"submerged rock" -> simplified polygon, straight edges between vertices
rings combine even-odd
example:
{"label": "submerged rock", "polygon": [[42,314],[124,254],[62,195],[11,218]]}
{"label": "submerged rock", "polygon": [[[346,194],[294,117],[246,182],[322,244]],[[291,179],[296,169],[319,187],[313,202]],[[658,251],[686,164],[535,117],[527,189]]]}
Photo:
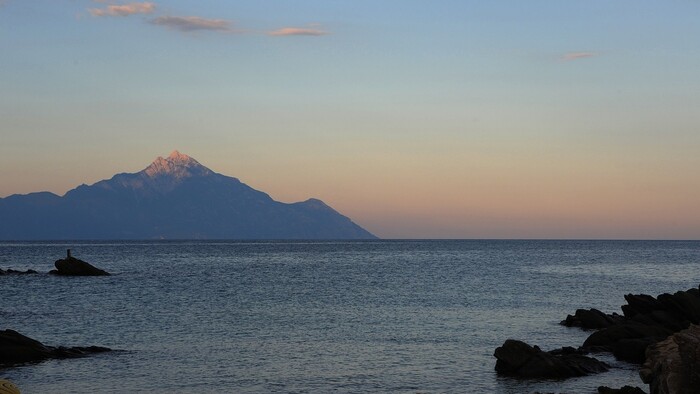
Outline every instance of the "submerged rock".
{"label": "submerged rock", "polygon": [[17,364],[42,361],[47,359],[58,358],[72,358],[85,356],[90,354],[110,351],[111,349],[103,347],[94,346],[86,347],[55,347],[47,346],[38,341],[23,335],[13,330],[8,329],[0,331],[0,366],[7,366]]}
{"label": "submerged rock", "polygon": [[49,272],[51,274],[66,276],[103,276],[110,275],[109,273],[101,269],[97,268],[86,262],[78,259],[71,256],[69,248],[65,259],[60,259],[55,262],[56,269]]}
{"label": "submerged rock", "polygon": [[646,354],[647,359],[640,371],[640,376],[645,383],[649,384],[651,394],[687,394],[700,392],[700,326],[693,325],[689,328],[679,332],[649,347]]}
{"label": "submerged rock", "polygon": [[560,379],[588,375],[608,371],[608,365],[594,358],[585,356],[573,348],[566,348],[546,353],[536,346],[531,346],[521,341],[509,339],[500,347],[496,349],[494,355],[497,359],[495,370],[500,374],[508,375],[523,378],[547,378]]}
{"label": "submerged rock", "polygon": [[0,269],[0,276],[7,275],[18,275],[33,274],[37,274],[38,272],[34,270],[30,269],[23,271],[11,269],[4,270]]}

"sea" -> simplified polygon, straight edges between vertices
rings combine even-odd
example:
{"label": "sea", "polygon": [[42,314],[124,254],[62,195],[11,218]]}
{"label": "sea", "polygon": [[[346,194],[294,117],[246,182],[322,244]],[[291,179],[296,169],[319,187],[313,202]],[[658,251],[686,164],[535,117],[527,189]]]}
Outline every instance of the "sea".
{"label": "sea", "polygon": [[[598,386],[642,386],[636,367],[602,354],[596,356],[613,365],[608,373],[565,380],[522,380],[496,375],[494,350],[510,337],[547,349],[581,345],[589,333],[558,324],[578,308],[596,308],[608,313],[619,312],[626,293],[660,294],[697,287],[700,282],[700,241],[379,240],[375,241],[302,241],[0,242],[0,268],[33,269],[43,272],[36,275],[0,276],[0,329],[13,329],[51,346],[106,346],[116,351],[75,359],[53,360],[0,370],[0,377],[14,382],[25,393],[531,393],[535,392],[594,393]],[[59,277],[46,274],[69,247],[74,256],[114,274],[106,277]]]}

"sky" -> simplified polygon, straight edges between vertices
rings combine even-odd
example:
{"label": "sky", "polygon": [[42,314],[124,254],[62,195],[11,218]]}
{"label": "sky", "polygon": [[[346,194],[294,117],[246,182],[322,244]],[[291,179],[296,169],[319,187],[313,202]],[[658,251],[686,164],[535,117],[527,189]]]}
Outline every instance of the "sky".
{"label": "sky", "polygon": [[597,239],[700,239],[700,22],[700,1],[582,0],[578,1],[358,0],[220,1],[0,0],[0,197],[46,190],[60,195],[82,183],[91,184],[121,172],[136,172],[177,148],[218,173],[230,175],[284,203],[319,198],[381,238],[574,238]]}

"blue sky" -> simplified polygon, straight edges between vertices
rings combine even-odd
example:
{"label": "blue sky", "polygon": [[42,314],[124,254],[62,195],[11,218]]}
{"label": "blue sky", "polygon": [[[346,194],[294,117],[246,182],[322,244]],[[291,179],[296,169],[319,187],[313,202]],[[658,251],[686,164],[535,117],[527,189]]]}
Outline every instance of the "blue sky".
{"label": "blue sky", "polygon": [[0,196],[46,190],[60,194],[81,183],[92,183],[122,171],[139,171],[157,156],[178,148],[218,172],[233,176],[286,202],[318,197],[383,237],[469,237],[700,238],[700,216],[697,212],[700,182],[692,169],[700,168],[700,30],[698,1],[240,1],[171,1],[5,0],[0,7]]}

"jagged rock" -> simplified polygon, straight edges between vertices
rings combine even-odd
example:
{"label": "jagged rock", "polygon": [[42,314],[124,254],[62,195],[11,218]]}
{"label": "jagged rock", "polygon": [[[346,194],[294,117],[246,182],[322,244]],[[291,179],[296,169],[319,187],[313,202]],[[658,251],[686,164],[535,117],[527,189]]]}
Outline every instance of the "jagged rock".
{"label": "jagged rock", "polygon": [[643,381],[650,385],[650,394],[684,394],[697,393],[700,389],[700,326],[694,325],[689,328],[673,335],[649,347],[646,354],[647,359],[640,371],[640,375]]}
{"label": "jagged rock", "polygon": [[628,304],[621,306],[626,319],[649,325],[655,325],[665,327],[675,332],[687,328],[691,323],[696,324],[700,323],[700,292],[697,288],[693,288],[686,291],[680,291],[673,294],[661,294],[655,298],[648,295],[635,295],[629,294],[624,297]]}
{"label": "jagged rock", "polygon": [[605,386],[598,386],[598,394],[645,394],[647,393],[638,387],[634,387],[626,385],[619,389],[615,389]]}
{"label": "jagged rock", "polygon": [[580,327],[584,329],[598,329],[608,327],[614,324],[622,319],[622,316],[616,314],[608,315],[596,309],[591,309],[587,310],[583,309],[577,309],[574,315],[567,315],[566,319],[561,322],[560,324],[570,327]]}
{"label": "jagged rock", "polygon": [[639,364],[643,363],[645,358],[645,351],[647,346],[665,338],[673,332],[663,327],[642,324],[635,322],[627,322],[618,324],[599,330],[590,335],[584,342],[582,347],[589,351],[607,351],[612,353],[617,358],[621,360]]}
{"label": "jagged rock", "polygon": [[110,275],[109,273],[101,269],[97,268],[86,262],[78,259],[71,256],[69,249],[65,259],[60,259],[55,262],[56,269],[49,272],[51,274],[66,276],[101,276]]}
{"label": "jagged rock", "polygon": [[38,341],[23,335],[13,330],[8,329],[0,331],[0,366],[5,366],[30,362],[37,362],[53,358],[72,358],[85,356],[94,353],[106,352],[112,350],[107,348],[94,346],[86,347],[55,347],[47,346]]}
{"label": "jagged rock", "polygon": [[649,295],[642,294],[636,295],[631,294],[625,295],[626,305],[621,306],[624,316],[616,315],[607,315],[594,309],[588,310],[577,310],[574,316],[570,315],[561,323],[568,326],[578,326],[584,328],[596,328],[596,332],[592,333],[584,343],[583,348],[587,351],[603,351],[612,352],[617,359],[640,364],[645,361],[645,352],[648,346],[664,339],[672,334],[688,327],[691,323],[695,324],[700,323],[700,292],[696,287],[685,291],[680,291],[673,294],[662,294],[655,298]]}
{"label": "jagged rock", "polygon": [[4,270],[0,269],[0,276],[5,275],[18,275],[33,274],[37,274],[38,272],[34,270],[30,269],[23,271],[11,269]]}
{"label": "jagged rock", "polygon": [[549,378],[560,379],[604,372],[608,370],[608,365],[591,357],[584,356],[572,348],[565,348],[551,352],[545,352],[536,346],[531,346],[521,341],[509,339],[500,347],[496,349],[494,356],[498,359],[495,368],[498,373],[523,378]]}

